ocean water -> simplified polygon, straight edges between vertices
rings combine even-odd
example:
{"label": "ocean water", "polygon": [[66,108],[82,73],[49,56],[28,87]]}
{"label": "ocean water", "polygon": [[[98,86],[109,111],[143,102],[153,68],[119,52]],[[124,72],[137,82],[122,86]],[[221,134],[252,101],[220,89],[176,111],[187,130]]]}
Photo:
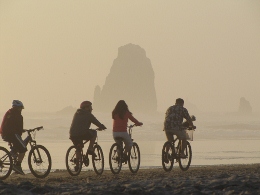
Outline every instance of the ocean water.
{"label": "ocean water", "polygon": [[[191,166],[227,164],[248,164],[260,162],[260,115],[245,116],[241,116],[229,114],[200,114],[196,116],[198,120],[193,123],[198,127],[194,133],[194,140],[190,142],[193,154],[192,159]],[[69,139],[69,129],[73,114],[69,115],[59,115],[47,113],[43,114],[37,113],[27,113],[22,115],[24,116],[24,128],[30,129],[39,126],[44,126],[44,130],[38,131],[36,135],[37,144],[44,145],[50,152],[52,159],[52,170],[61,169],[66,169],[65,164],[65,157],[67,149],[73,144]],[[163,127],[164,114],[155,114],[150,116],[137,114],[134,116],[145,124],[141,127],[135,127],[133,130],[133,137],[135,142],[139,145],[141,153],[141,168],[157,167],[161,167],[161,153],[162,147],[166,139],[164,132],[162,131]],[[108,158],[109,151],[111,146],[114,142],[112,136],[112,122],[110,114],[98,113],[93,113],[108,129],[104,131],[98,132],[98,143],[103,149],[105,160],[105,169],[109,169]],[[28,170],[27,160],[28,156],[26,154],[23,164],[23,169]],[[0,141],[0,145],[9,148],[6,142]],[[92,164],[87,168],[83,168],[83,170],[93,170]],[[85,147],[87,150],[88,142]]]}

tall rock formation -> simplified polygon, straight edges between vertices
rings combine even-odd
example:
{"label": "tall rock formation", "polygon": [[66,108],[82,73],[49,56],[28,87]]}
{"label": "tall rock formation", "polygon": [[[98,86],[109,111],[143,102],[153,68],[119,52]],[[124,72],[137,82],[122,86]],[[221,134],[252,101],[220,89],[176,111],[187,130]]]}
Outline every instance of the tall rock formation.
{"label": "tall rock formation", "polygon": [[240,99],[239,110],[237,111],[241,114],[252,114],[252,108],[249,101],[248,101],[243,97],[241,98]]}
{"label": "tall rock formation", "polygon": [[115,59],[102,89],[98,86],[95,87],[93,106],[95,110],[99,111],[108,112],[112,112],[117,102],[122,99],[125,100],[129,107],[130,111],[134,112],[145,113],[149,113],[156,112],[157,108],[157,101],[154,83],[154,72],[151,63],[150,59],[146,57],[146,53],[144,49],[137,45],[132,44],[129,44],[119,47],[118,51],[118,55],[116,59]]}

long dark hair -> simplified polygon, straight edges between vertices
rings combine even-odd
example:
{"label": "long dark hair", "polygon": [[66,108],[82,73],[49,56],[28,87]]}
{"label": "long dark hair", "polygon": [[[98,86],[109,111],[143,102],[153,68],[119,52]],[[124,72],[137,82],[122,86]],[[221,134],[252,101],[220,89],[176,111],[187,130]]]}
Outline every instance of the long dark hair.
{"label": "long dark hair", "polygon": [[117,115],[122,119],[123,119],[126,112],[129,111],[128,106],[125,102],[124,100],[120,100],[116,105],[113,111],[112,112],[112,119],[115,119],[115,115]]}

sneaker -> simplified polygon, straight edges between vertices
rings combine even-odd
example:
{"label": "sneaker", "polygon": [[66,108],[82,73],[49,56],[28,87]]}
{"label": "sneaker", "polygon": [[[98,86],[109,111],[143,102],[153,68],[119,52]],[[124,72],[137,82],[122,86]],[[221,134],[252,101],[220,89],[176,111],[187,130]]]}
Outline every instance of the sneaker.
{"label": "sneaker", "polygon": [[169,162],[168,155],[169,154],[165,153],[163,159],[164,157],[164,161],[167,165]]}
{"label": "sneaker", "polygon": [[77,164],[74,168],[75,172],[78,172],[79,168],[79,166]]}
{"label": "sneaker", "polygon": [[97,157],[97,156],[94,152],[93,150],[89,150],[88,148],[87,153],[88,155],[92,155],[93,157]]}
{"label": "sneaker", "polygon": [[22,169],[22,167],[17,165],[13,165],[13,170],[17,173],[22,175],[26,175],[25,174]]}
{"label": "sneaker", "polygon": [[128,155],[127,154],[123,154],[123,158],[122,163],[128,164],[127,163],[128,159]]}

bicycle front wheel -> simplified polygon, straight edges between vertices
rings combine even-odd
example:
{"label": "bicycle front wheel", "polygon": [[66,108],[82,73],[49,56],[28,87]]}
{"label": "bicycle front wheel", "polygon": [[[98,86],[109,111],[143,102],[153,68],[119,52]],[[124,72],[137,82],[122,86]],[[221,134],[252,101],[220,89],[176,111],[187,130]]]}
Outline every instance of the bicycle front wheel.
{"label": "bicycle front wheel", "polygon": [[186,171],[189,169],[191,162],[192,156],[192,152],[190,143],[187,140],[187,145],[185,149],[184,150],[184,157],[181,157],[181,152],[179,152],[179,166],[181,170]]}
{"label": "bicycle front wheel", "polygon": [[101,175],[103,173],[104,167],[104,157],[102,149],[99,145],[95,145],[94,148],[94,152],[96,156],[95,158],[92,154],[92,162],[94,170],[95,171],[97,175]]}
{"label": "bicycle front wheel", "polygon": [[29,168],[31,172],[35,177],[40,178],[45,178],[50,172],[52,163],[50,154],[49,152],[44,146],[40,145],[35,145],[30,151],[28,157],[28,162]]}
{"label": "bicycle front wheel", "polygon": [[13,164],[12,158],[10,153],[6,148],[2,147],[0,147],[0,180],[4,180],[5,179],[10,175],[12,170]]}
{"label": "bicycle front wheel", "polygon": [[172,142],[167,141],[163,146],[162,151],[162,163],[163,169],[167,172],[171,171],[173,167],[174,161],[174,149],[171,143]]}
{"label": "bicycle front wheel", "polygon": [[122,165],[122,148],[119,144],[115,143],[111,146],[109,154],[109,164],[111,171],[113,174],[117,174],[121,171]]}
{"label": "bicycle front wheel", "polygon": [[136,144],[138,143],[133,143],[133,145],[130,150],[128,158],[128,162],[129,168],[132,173],[137,173],[138,169],[139,171],[140,163],[140,150],[138,145]]}
{"label": "bicycle front wheel", "polygon": [[66,156],[66,160],[65,158],[66,163],[66,167],[68,172],[71,176],[75,176],[79,175],[80,171],[81,173],[82,165],[82,157],[80,152],[80,154],[78,158],[80,159],[77,159],[76,152],[76,148],[75,146],[71,146],[67,151]]}

